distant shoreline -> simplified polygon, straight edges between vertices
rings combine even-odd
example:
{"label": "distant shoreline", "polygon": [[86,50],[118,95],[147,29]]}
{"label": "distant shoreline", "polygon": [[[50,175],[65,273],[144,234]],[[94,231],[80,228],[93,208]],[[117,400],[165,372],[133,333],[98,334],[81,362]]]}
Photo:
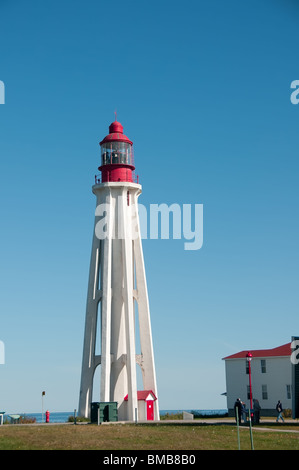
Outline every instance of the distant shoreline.
{"label": "distant shoreline", "polygon": [[[209,409],[203,410],[205,409],[171,409],[167,410],[160,410],[160,416],[167,414],[176,414],[186,412],[193,413],[196,417],[197,415],[204,416],[225,415],[229,411],[226,409],[214,409],[216,410]],[[55,423],[55,422],[60,423],[67,422],[70,416],[74,416],[74,411],[76,410],[65,412],[52,412],[49,409],[50,413],[50,422]],[[36,422],[43,422],[45,419],[45,412],[34,412],[30,413],[24,412],[17,412],[21,416],[31,417],[36,419]],[[4,417],[8,417],[11,414],[16,414],[16,412],[5,412]]]}

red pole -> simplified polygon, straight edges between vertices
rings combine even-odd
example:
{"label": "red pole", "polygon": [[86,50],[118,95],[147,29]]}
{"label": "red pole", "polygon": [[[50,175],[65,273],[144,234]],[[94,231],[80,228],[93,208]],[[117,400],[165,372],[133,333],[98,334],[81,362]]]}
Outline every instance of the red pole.
{"label": "red pole", "polygon": [[249,379],[250,395],[250,403],[251,409],[253,408],[252,397],[252,389],[251,374],[251,361],[249,361]]}
{"label": "red pole", "polygon": [[252,413],[251,410],[253,409],[252,394],[252,388],[251,371],[251,362],[252,354],[249,352],[248,351],[247,358],[248,362],[249,376],[249,382],[250,400],[250,412],[252,417]]}

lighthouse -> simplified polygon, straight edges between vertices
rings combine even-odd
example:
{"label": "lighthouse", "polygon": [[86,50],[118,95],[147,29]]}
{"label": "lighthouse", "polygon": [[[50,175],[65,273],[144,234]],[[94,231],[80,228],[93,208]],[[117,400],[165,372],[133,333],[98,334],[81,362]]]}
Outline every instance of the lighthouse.
{"label": "lighthouse", "polygon": [[[100,178],[96,177],[92,190],[96,198],[96,206],[89,275],[79,403],[79,416],[90,417],[95,369],[100,366],[100,386],[98,392],[99,402],[117,402],[118,420],[128,421],[137,420],[144,416],[148,419],[159,420],[159,411],[148,296],[138,212],[138,198],[141,193],[141,185],[135,181],[133,150],[133,142],[124,135],[122,124],[115,120],[109,127],[109,134],[100,142],[101,152]],[[146,404],[153,409],[144,414],[141,407],[147,405],[139,399],[146,396],[151,398]],[[141,368],[142,390],[137,390],[137,367]],[[138,337],[141,350],[137,350],[136,341]]]}

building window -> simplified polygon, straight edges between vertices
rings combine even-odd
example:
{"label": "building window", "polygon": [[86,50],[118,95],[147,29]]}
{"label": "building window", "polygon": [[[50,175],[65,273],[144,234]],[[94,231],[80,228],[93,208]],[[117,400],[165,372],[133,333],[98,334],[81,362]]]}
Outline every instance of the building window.
{"label": "building window", "polygon": [[290,385],[286,385],[287,397],[287,399],[291,399],[291,387]]}
{"label": "building window", "polygon": [[247,386],[247,398],[249,401],[250,397],[250,388],[248,384]]}
{"label": "building window", "polygon": [[247,359],[245,363],[246,367],[246,374],[249,374],[249,365]]}
{"label": "building window", "polygon": [[267,386],[268,385],[262,385],[262,398],[263,400],[267,400],[268,399]]}
{"label": "building window", "polygon": [[261,373],[266,373],[266,360],[261,360]]}

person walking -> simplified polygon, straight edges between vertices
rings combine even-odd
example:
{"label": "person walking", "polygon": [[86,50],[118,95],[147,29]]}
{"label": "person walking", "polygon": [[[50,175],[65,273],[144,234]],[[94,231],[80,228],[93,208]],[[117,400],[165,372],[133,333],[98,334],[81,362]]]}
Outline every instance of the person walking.
{"label": "person walking", "polygon": [[284,423],[283,415],[282,417],[283,408],[280,400],[278,400],[278,402],[276,406],[276,410],[278,414],[276,421],[277,422],[278,422],[280,418]]}

